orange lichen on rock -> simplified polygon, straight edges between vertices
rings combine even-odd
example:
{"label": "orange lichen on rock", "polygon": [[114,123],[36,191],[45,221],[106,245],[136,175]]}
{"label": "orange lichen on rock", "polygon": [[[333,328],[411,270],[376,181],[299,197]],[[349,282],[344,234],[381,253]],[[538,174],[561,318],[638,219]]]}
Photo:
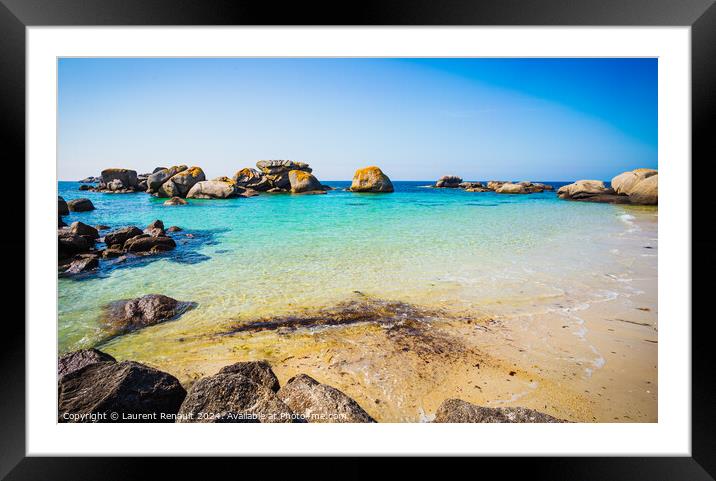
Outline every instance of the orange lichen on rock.
{"label": "orange lichen on rock", "polygon": [[386,176],[378,166],[369,166],[357,170],[354,175],[350,190],[354,192],[393,192],[394,190],[392,183],[387,175]]}

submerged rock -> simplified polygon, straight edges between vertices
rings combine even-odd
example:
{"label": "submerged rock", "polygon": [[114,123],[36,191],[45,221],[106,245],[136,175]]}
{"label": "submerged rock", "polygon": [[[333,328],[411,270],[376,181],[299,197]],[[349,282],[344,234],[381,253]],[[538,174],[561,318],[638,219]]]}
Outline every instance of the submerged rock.
{"label": "submerged rock", "polygon": [[193,307],[192,303],[178,301],[170,297],[158,294],[150,294],[138,298],[115,301],[105,306],[102,321],[111,335],[117,335],[143,328],[174,319]]}
{"label": "submerged rock", "polygon": [[82,212],[94,210],[95,208],[91,201],[86,198],[80,198],[78,199],[74,199],[67,202],[67,204],[69,211],[76,212]]}
{"label": "submerged rock", "polygon": [[[94,363],[83,367],[62,377],[58,384],[59,409],[58,422],[174,422],[174,417],[187,393],[175,377],[142,364],[131,361],[124,361],[118,363],[106,362]],[[117,419],[112,419],[112,413],[116,413]],[[162,414],[169,417],[162,419]],[[141,415],[149,415],[148,419]]]}
{"label": "submerged rock", "polygon": [[138,228],[134,226],[128,226],[121,228],[117,229],[105,234],[104,241],[109,248],[109,246],[118,245],[123,246],[125,242],[129,239],[137,236],[142,235],[142,231]]}
{"label": "submerged rock", "polygon": [[434,187],[441,188],[458,188],[463,181],[462,178],[457,176],[447,175],[442,177],[435,183]]}
{"label": "submerged rock", "polygon": [[563,423],[568,421],[559,419],[544,413],[523,407],[501,407],[497,408],[483,407],[463,401],[459,399],[448,399],[441,404],[437,411],[433,422],[438,423]]}
{"label": "submerged rock", "polygon": [[322,384],[304,373],[290,379],[278,392],[278,397],[294,412],[309,422],[331,423],[335,422],[356,423],[367,423],[376,421],[362,409],[358,403],[339,390],[327,385]]}
{"label": "submerged rock", "polygon": [[161,252],[176,249],[176,243],[172,238],[165,236],[151,236],[147,234],[143,234],[126,240],[123,246],[124,249],[129,252]]}
{"label": "submerged rock", "polygon": [[252,418],[260,422],[292,422],[296,419],[294,414],[276,395],[272,390],[260,385],[241,374],[226,372],[203,378],[193,384],[179,410],[177,422],[228,422],[232,418]]}
{"label": "submerged rock", "polygon": [[163,205],[168,206],[187,205],[188,203],[187,201],[179,197],[173,197],[163,203]]}
{"label": "submerged rock", "polygon": [[264,387],[276,392],[280,389],[279,382],[267,361],[247,361],[245,362],[239,362],[222,368],[218,373],[223,374],[231,373],[243,375],[243,376]]}
{"label": "submerged rock", "polygon": [[57,372],[59,380],[60,379],[65,376],[81,369],[88,365],[105,362],[113,363],[116,362],[115,358],[107,354],[96,349],[92,348],[93,349],[88,349],[71,352],[62,356],[58,360],[58,368]]}
{"label": "submerged rock", "polygon": [[383,192],[388,193],[394,191],[393,185],[388,176],[384,174],[380,168],[376,166],[371,166],[359,169],[355,172],[350,189],[349,190],[353,192]]}

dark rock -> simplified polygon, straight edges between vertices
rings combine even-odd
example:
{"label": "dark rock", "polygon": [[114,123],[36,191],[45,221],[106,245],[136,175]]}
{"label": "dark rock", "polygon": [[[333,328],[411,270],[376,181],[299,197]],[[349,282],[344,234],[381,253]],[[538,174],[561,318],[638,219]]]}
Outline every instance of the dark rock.
{"label": "dark rock", "polygon": [[162,236],[154,237],[144,234],[126,240],[123,246],[124,249],[129,252],[152,252],[172,250],[177,246],[175,242],[171,237]]}
{"label": "dark rock", "polygon": [[161,220],[155,220],[146,227],[143,232],[151,236],[156,237],[165,236],[164,225]]}
{"label": "dark rock", "polygon": [[[203,378],[194,383],[179,410],[177,422],[215,422],[221,418],[225,423],[230,413],[236,413],[246,417],[250,416],[261,422],[293,422],[295,417],[291,411],[276,395],[273,391],[237,373],[220,373],[213,376]],[[200,418],[201,414],[210,416]]]}
{"label": "dark rock", "polygon": [[102,230],[106,230],[110,228],[110,226],[102,224],[97,224],[99,225],[95,225],[94,228],[99,231]]}
{"label": "dark rock", "polygon": [[102,257],[107,259],[120,257],[124,255],[124,251],[121,248],[111,247],[102,251]]}
{"label": "dark rock", "polygon": [[78,190],[83,191],[87,191],[92,189],[91,185],[83,184],[81,185],[80,185]]}
{"label": "dark rock", "polygon": [[435,187],[440,188],[458,188],[462,182],[462,178],[457,176],[447,175],[443,176],[436,182]]}
{"label": "dark rock", "polygon": [[70,224],[70,232],[73,234],[89,238],[90,239],[99,239],[99,233],[95,228],[81,222],[77,221]]}
{"label": "dark rock", "polygon": [[73,260],[69,267],[65,272],[69,274],[75,274],[95,269],[99,267],[99,263],[96,255],[80,255],[79,257]]}
{"label": "dark rock", "polygon": [[177,318],[194,305],[191,303],[178,301],[170,297],[158,294],[151,294],[133,299],[115,301],[105,306],[103,314],[103,323],[111,335],[117,335],[146,327]]}
{"label": "dark rock", "polygon": [[69,208],[67,203],[62,197],[58,196],[58,213],[60,216],[69,214]]}
{"label": "dark rock", "polygon": [[[186,396],[186,392],[177,379],[171,375],[132,361],[124,361],[118,363],[102,362],[88,365],[61,378],[58,385],[59,409],[58,422],[174,422],[174,417]],[[112,419],[112,413],[117,413],[119,419]]]}
{"label": "dark rock", "polygon": [[62,235],[58,235],[58,258],[65,259],[77,254],[89,251],[93,246],[93,242],[84,237],[69,233],[63,233]]}
{"label": "dark rock", "polygon": [[301,374],[292,378],[278,391],[277,395],[289,408],[309,422],[331,422],[364,423],[376,422],[375,420],[362,409],[358,403],[339,390],[327,385],[320,383],[305,374]]}
{"label": "dark rock", "polygon": [[117,244],[122,245],[129,239],[138,236],[142,234],[142,231],[138,228],[134,226],[129,226],[121,228],[111,231],[104,236],[104,241],[107,246],[112,246]]}
{"label": "dark rock", "polygon": [[269,364],[265,361],[249,361],[245,362],[239,362],[222,368],[218,373],[229,373],[240,374],[247,378],[264,387],[276,392],[280,389],[279,381],[272,370]]}
{"label": "dark rock", "polygon": [[166,167],[157,167],[152,171],[152,175],[153,174],[166,169]]}
{"label": "dark rock", "polygon": [[[111,190],[119,190],[122,188],[127,188],[136,187],[138,183],[137,172],[133,170],[120,168],[109,168],[111,169],[106,169],[101,172],[101,181]],[[115,186],[115,188],[110,188],[111,184]]]}
{"label": "dark rock", "polygon": [[183,230],[183,229],[177,226],[171,226],[165,231],[170,233],[175,232],[179,232]]}
{"label": "dark rock", "polygon": [[58,216],[58,228],[65,227],[68,225],[62,220],[61,216]]}
{"label": "dark rock", "polygon": [[112,356],[92,348],[93,349],[88,349],[71,352],[62,356],[58,360],[58,379],[79,370],[88,365],[104,362],[113,363],[117,361]]}
{"label": "dark rock", "polygon": [[437,411],[433,422],[438,423],[562,423],[567,421],[559,419],[544,413],[523,407],[501,407],[495,408],[483,407],[457,399],[448,399],[441,404]]}
{"label": "dark rock", "polygon": [[81,183],[96,183],[100,182],[101,179],[98,177],[90,176],[78,181]]}
{"label": "dark rock", "polygon": [[74,199],[67,202],[67,204],[69,211],[76,212],[81,212],[94,210],[95,208],[91,201],[86,198],[80,198],[78,199]]}

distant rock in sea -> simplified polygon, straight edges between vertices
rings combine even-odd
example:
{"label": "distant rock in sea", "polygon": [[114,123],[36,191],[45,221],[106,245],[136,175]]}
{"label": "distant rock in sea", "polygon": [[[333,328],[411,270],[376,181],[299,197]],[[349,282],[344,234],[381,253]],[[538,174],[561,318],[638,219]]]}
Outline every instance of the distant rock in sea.
{"label": "distant rock in sea", "polygon": [[456,176],[452,175],[446,175],[437,180],[434,187],[439,188],[458,188],[463,181],[461,177]]}
{"label": "distant rock in sea", "polygon": [[382,172],[380,168],[376,166],[370,166],[356,170],[349,190],[353,192],[363,192],[388,193],[395,191],[392,183],[388,176]]}

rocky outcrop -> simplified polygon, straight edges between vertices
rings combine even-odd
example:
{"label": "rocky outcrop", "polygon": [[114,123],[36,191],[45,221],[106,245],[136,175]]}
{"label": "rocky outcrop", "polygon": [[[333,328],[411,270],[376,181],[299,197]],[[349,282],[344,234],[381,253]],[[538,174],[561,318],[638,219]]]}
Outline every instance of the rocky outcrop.
{"label": "rocky outcrop", "polygon": [[459,399],[448,399],[441,404],[437,411],[433,422],[438,423],[562,423],[567,421],[556,418],[547,414],[530,409],[521,407],[502,407],[494,408],[478,406]]}
{"label": "rocky outcrop", "polygon": [[147,187],[146,191],[149,193],[158,193],[163,184],[176,174],[189,168],[185,165],[180,165],[178,166],[174,166],[167,168],[163,168],[152,173],[147,179]]}
{"label": "rocky outcrop", "polygon": [[89,252],[94,247],[94,243],[91,239],[78,235],[72,233],[68,230],[60,230],[58,233],[58,259],[61,260],[68,259],[78,254]]}
{"label": "rocky outcrop", "polygon": [[151,223],[144,229],[143,233],[149,235],[153,237],[160,237],[165,236],[164,225],[161,220],[156,220]]}
{"label": "rocky outcrop", "polygon": [[236,182],[226,177],[225,177],[212,180],[199,182],[194,185],[187,194],[187,198],[212,199],[225,199],[235,197],[239,194]]}
{"label": "rocky outcrop", "polygon": [[172,176],[165,182],[162,185],[156,193],[161,197],[186,197],[188,193],[196,183],[206,180],[205,175],[202,169],[198,167],[191,167]]}
{"label": "rocky outcrop", "polygon": [[138,228],[134,226],[128,226],[121,228],[117,229],[105,234],[104,241],[108,247],[116,245],[123,246],[126,241],[131,238],[142,235],[142,231]]}
{"label": "rocky outcrop", "polygon": [[647,205],[658,205],[658,175],[652,175],[652,176],[645,178],[629,189],[628,197],[632,204]]}
{"label": "rocky outcrop", "polygon": [[392,183],[386,174],[384,174],[380,168],[376,166],[371,166],[359,169],[355,173],[349,190],[353,192],[364,192],[387,193],[393,192],[394,188]]}
{"label": "rocky outcrop", "polygon": [[274,391],[255,382],[242,374],[231,372],[225,372],[202,378],[193,384],[179,410],[177,422],[228,422],[232,419],[241,420],[247,418],[256,420],[260,422],[293,422],[296,418],[293,412],[279,399]]}
{"label": "rocky outcrop", "polygon": [[276,175],[295,170],[299,170],[311,173],[312,171],[309,164],[290,160],[261,160],[256,163],[257,168],[266,175]]}
{"label": "rocky outcrop", "polygon": [[78,181],[81,183],[87,184],[94,183],[98,183],[102,180],[101,177],[89,176],[81,180]]}
{"label": "rocky outcrop", "polygon": [[130,360],[117,363],[109,362],[92,363],[60,378],[58,385],[59,411],[58,422],[174,422],[174,418],[186,395],[186,391],[175,377],[142,364]]}
{"label": "rocky outcrop", "polygon": [[164,206],[176,206],[187,205],[188,203],[187,201],[179,197],[172,197],[163,203]]}
{"label": "rocky outcrop", "polygon": [[525,186],[519,184],[511,183],[504,183],[495,189],[495,193],[506,194],[525,194],[529,193]]}
{"label": "rocky outcrop", "polygon": [[138,298],[115,301],[105,306],[103,311],[102,322],[109,336],[115,336],[171,320],[175,319],[195,305],[191,303],[178,301],[170,297],[158,294],[150,294]]}
{"label": "rocky outcrop", "polygon": [[451,175],[442,176],[435,184],[434,187],[439,188],[458,188],[463,181],[461,177]]}
{"label": "rocky outcrop", "polygon": [[109,168],[111,169],[106,169],[101,172],[101,180],[100,184],[104,183],[109,186],[110,182],[117,181],[125,188],[129,188],[136,187],[138,183],[137,172],[134,170],[119,168]]}
{"label": "rocky outcrop", "polygon": [[650,177],[658,175],[658,171],[653,169],[641,168],[622,173],[611,179],[611,187],[617,194],[628,195],[630,194],[635,186],[642,181]]}
{"label": "rocky outcrop", "polygon": [[376,421],[360,407],[358,403],[339,390],[327,385],[322,384],[304,373],[290,379],[277,393],[278,397],[295,413],[299,415],[308,422],[318,422],[367,423]]}
{"label": "rocky outcrop", "polygon": [[317,191],[324,192],[320,183],[317,178],[307,171],[299,170],[292,170],[288,172],[288,177],[291,193],[303,193]]}
{"label": "rocky outcrop", "polygon": [[577,199],[584,198],[600,194],[613,194],[614,192],[606,188],[604,182],[596,180],[581,180],[559,188],[557,193],[560,198],[567,199]]}
{"label": "rocky outcrop", "polygon": [[94,210],[95,208],[91,201],[86,198],[80,198],[76,199],[73,199],[67,202],[68,209],[72,212],[82,212]]}
{"label": "rocky outcrop", "polygon": [[115,358],[94,348],[71,352],[62,356],[58,360],[58,370],[57,368],[58,379],[60,379],[67,375],[79,370],[89,365],[105,362],[113,363],[116,362]]}
{"label": "rocky outcrop", "polygon": [[80,254],[76,256],[69,266],[65,271],[66,274],[78,274],[82,272],[90,271],[99,268],[99,254],[95,253],[90,253],[88,254]]}
{"label": "rocky outcrop", "polygon": [[222,368],[219,372],[221,374],[239,374],[264,387],[276,393],[280,388],[279,382],[267,361],[247,361],[245,362],[239,362]]}

